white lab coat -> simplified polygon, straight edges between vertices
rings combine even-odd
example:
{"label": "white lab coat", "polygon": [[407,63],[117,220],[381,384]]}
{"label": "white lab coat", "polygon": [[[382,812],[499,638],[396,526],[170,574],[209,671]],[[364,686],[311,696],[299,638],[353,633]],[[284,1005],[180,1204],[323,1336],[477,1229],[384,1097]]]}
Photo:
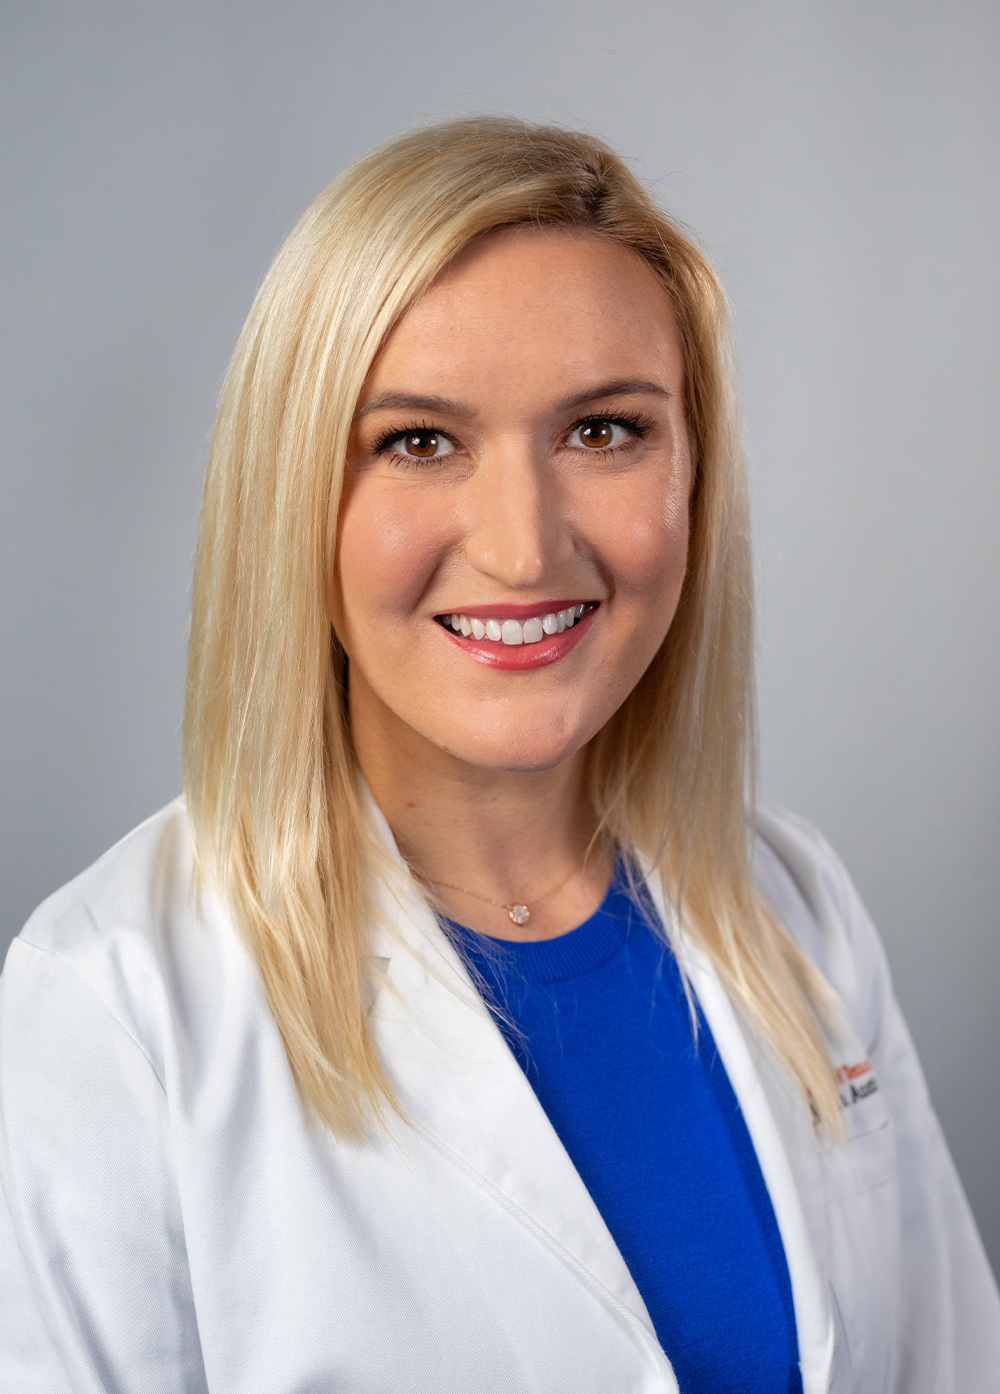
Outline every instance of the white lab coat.
{"label": "white lab coat", "polygon": [[[333,1394],[452,1394],[667,1394],[678,1386],[626,1265],[518,1065],[398,858],[373,930],[373,1031],[410,1123],[359,1144],[339,1142],[304,1121],[282,1047],[250,960],[222,907],[208,894],[196,911],[189,894],[192,852],[180,800],[150,819],[38,910],[9,951],[0,990],[0,1388],[13,1394]],[[1000,1300],[893,995],[880,943],[841,865],[812,828],[786,815],[761,815],[756,857],[759,888],[845,999],[852,1024],[832,1049],[844,1086],[848,1142],[834,1149],[818,1143],[806,1109],[781,1066],[740,1024],[710,967],[679,938],[677,943],[742,1106],[773,1204],[791,1276],[805,1394],[980,1394],[1000,1390]]]}

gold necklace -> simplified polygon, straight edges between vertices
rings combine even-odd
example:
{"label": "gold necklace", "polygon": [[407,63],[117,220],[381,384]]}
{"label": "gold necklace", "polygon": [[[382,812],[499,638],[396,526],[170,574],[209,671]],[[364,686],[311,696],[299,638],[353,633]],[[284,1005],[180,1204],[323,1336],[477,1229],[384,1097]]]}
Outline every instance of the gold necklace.
{"label": "gold necklace", "polygon": [[[506,910],[509,918],[516,925],[524,925],[530,919],[531,911],[526,903],[516,902],[508,904],[500,902],[452,883],[441,882],[426,878],[432,886],[451,889],[499,908]],[[533,899],[533,904],[536,905],[547,899],[561,889],[581,867],[581,863],[573,867],[562,879],[543,894]]]}

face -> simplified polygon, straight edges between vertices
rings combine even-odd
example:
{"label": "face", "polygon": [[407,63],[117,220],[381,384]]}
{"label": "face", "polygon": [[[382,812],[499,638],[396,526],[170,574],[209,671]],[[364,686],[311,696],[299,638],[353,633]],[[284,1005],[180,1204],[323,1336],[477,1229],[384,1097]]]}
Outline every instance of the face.
{"label": "face", "polygon": [[492,233],[467,248],[397,323],[371,369],[354,419],[339,529],[334,626],[349,657],[350,714],[356,739],[377,730],[380,745],[435,754],[487,770],[549,770],[579,752],[628,696],[662,643],[676,610],[686,566],[691,465],[685,416],[682,349],[667,294],[639,254],[589,232],[521,227]]}

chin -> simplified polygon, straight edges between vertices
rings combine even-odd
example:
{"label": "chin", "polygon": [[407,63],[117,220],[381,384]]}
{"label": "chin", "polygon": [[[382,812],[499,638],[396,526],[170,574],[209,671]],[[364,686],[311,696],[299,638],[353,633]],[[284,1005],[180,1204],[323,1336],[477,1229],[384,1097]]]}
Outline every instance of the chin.
{"label": "chin", "polygon": [[440,743],[452,756],[478,768],[509,772],[538,773],[556,768],[578,752],[593,733],[588,731],[568,731],[564,728],[547,732],[534,726],[519,724],[490,731],[465,732],[449,731]]}

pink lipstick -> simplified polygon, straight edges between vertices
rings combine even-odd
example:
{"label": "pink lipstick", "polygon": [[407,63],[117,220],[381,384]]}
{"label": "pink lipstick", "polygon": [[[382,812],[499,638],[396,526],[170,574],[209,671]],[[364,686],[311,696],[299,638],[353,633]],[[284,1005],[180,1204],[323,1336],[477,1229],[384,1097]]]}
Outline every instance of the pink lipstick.
{"label": "pink lipstick", "polygon": [[601,602],[590,600],[565,600],[522,605],[496,603],[477,607],[463,607],[461,612],[439,615],[435,618],[448,640],[477,662],[504,671],[522,671],[550,665],[571,652],[590,627]]}

